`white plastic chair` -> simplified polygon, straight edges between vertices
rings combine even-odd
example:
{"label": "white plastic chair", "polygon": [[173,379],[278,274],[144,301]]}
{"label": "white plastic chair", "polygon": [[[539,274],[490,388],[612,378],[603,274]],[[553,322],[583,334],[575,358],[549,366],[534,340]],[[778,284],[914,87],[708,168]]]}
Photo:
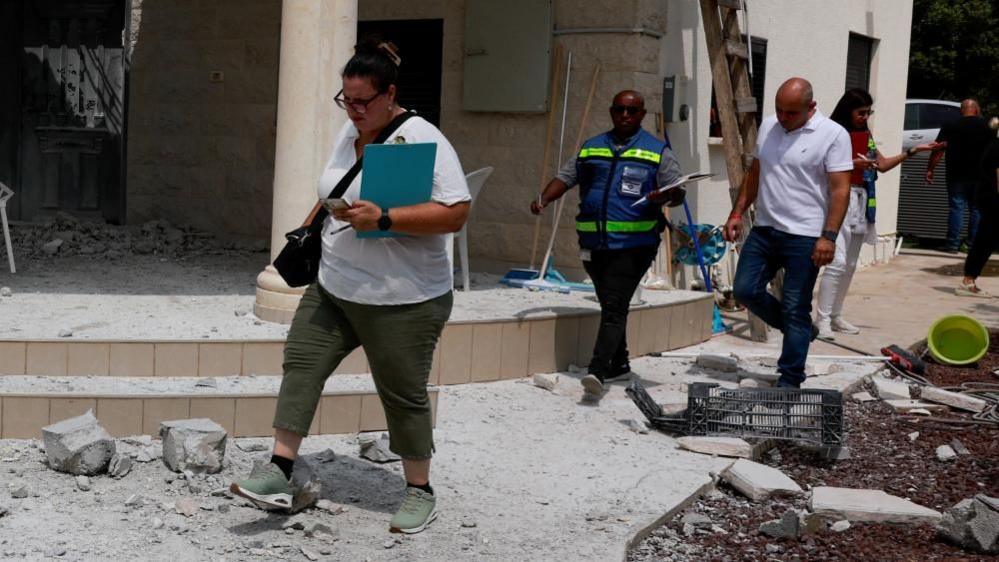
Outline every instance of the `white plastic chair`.
{"label": "white plastic chair", "polygon": [[[463,285],[463,291],[470,291],[470,271],[468,254],[467,235],[467,222],[455,236],[457,239],[461,268]],[[484,167],[466,175],[466,180],[471,198],[471,205],[473,205],[485,182],[493,171],[493,167]]]}
{"label": "white plastic chair", "polygon": [[9,199],[14,195],[13,191],[0,181],[0,223],[2,223],[2,229],[11,273],[16,273],[11,241],[9,231],[8,221],[6,213],[6,205]]}

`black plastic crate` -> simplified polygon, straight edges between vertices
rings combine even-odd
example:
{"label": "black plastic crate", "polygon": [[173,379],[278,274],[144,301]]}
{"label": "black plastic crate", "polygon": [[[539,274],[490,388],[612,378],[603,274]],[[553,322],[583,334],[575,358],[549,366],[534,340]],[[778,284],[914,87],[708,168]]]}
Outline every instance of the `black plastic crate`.
{"label": "black plastic crate", "polygon": [[844,444],[842,393],[831,390],[780,388],[754,389],[727,389],[712,383],[691,383],[688,389],[688,406],[685,411],[672,415],[663,415],[661,409],[636,378],[626,390],[630,397],[654,427],[668,431],[698,436],[704,435],[803,441],[826,447],[840,447]]}

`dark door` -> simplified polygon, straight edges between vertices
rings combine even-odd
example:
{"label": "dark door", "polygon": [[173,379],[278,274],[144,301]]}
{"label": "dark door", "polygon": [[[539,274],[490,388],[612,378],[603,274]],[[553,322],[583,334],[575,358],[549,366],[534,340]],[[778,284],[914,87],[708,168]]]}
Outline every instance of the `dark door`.
{"label": "dark door", "polygon": [[123,217],[122,175],[121,170],[124,123],[124,94],[125,78],[123,32],[125,8],[123,0],[25,0],[20,3],[19,76],[20,127],[18,184],[14,214],[24,221],[62,211],[85,217],[120,222]]}
{"label": "dark door", "polygon": [[[20,86],[17,77],[19,42],[20,0],[0,0],[0,76],[4,76],[0,81],[0,183],[14,189],[17,185],[17,160],[20,119],[18,96]],[[10,215],[15,216],[17,203],[12,200],[8,209]]]}
{"label": "dark door", "polygon": [[358,36],[360,40],[368,35],[376,35],[397,45],[402,62],[399,71],[399,104],[406,109],[416,110],[419,115],[436,126],[440,126],[442,66],[443,20],[386,20],[384,21],[358,21]]}
{"label": "dark door", "polygon": [[845,89],[859,88],[869,91],[870,77],[870,71],[873,52],[873,42],[871,38],[856,34],[850,32],[848,43],[847,63],[845,85]]}

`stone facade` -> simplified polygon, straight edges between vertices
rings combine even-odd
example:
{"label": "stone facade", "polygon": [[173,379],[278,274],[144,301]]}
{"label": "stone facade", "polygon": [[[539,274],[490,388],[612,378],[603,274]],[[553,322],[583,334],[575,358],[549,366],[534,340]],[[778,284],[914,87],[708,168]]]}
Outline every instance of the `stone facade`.
{"label": "stone facade", "polygon": [[131,59],[127,161],[127,221],[134,223],[157,218],[220,233],[266,239],[270,233],[276,121],[281,0],[132,0]]}

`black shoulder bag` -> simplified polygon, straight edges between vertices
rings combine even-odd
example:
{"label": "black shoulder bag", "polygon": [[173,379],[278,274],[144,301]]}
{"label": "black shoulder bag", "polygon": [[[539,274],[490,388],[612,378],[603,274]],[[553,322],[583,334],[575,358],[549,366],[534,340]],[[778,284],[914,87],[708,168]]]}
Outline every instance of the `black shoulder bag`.
{"label": "black shoulder bag", "polygon": [[[325,207],[320,207],[310,224],[286,233],[286,244],[272,264],[289,287],[299,287],[308,285],[316,280],[322,248],[321,239],[324,222],[329,213]],[[327,196],[332,199],[340,198],[361,170],[363,158],[359,158]],[[409,111],[394,118],[379,134],[371,144],[381,144],[400,126],[414,114]]]}

